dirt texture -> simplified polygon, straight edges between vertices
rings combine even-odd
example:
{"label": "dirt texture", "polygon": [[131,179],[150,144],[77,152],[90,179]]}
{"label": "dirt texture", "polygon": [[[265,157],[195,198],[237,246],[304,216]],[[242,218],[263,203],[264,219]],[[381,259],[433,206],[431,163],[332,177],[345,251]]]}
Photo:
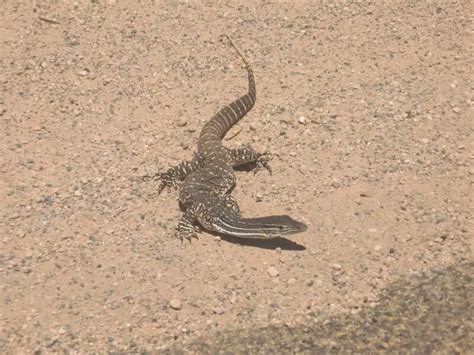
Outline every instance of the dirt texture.
{"label": "dirt texture", "polygon": [[162,351],[166,354],[286,354],[294,353],[309,354],[433,354],[469,354],[474,347],[473,301],[474,285],[472,278],[474,274],[474,263],[466,263],[416,275],[394,283],[382,291],[376,306],[364,305],[358,314],[346,313],[326,319],[315,318],[298,327],[270,326],[259,329],[240,329],[236,331],[223,331],[179,344],[179,341],[172,348]]}
{"label": "dirt texture", "polygon": [[[363,1],[272,3],[267,1],[203,3],[104,1],[6,1],[0,4],[0,352],[107,351],[162,350],[177,342],[225,330],[284,325],[291,327],[342,314],[355,314],[365,307],[376,307],[379,293],[390,283],[417,273],[472,261],[473,108],[472,5],[469,1],[396,1],[383,3]],[[229,148],[250,144],[258,151],[271,152],[273,174],[238,171],[235,195],[245,216],[287,214],[308,224],[308,231],[285,240],[254,242],[201,233],[198,240],[182,244],[173,235],[180,213],[175,190],[156,195],[158,183],[141,179],[192,157],[201,127],[216,111],[246,91],[246,74],[237,55],[222,35],[229,33],[252,61],[256,75],[257,103],[251,112],[229,132],[224,142]]]}

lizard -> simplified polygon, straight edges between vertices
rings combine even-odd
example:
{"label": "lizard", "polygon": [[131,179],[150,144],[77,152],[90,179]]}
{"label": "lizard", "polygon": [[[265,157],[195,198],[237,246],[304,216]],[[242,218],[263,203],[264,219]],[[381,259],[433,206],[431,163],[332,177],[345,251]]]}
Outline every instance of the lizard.
{"label": "lizard", "polygon": [[192,160],[182,162],[162,173],[156,174],[161,181],[158,190],[158,195],[165,187],[172,187],[179,188],[179,202],[185,210],[177,226],[177,233],[181,241],[195,237],[200,228],[195,225],[197,221],[206,230],[236,237],[254,239],[270,239],[301,232],[307,229],[306,225],[286,215],[280,215],[250,218],[242,218],[237,201],[230,193],[236,182],[234,167],[242,164],[255,163],[257,171],[263,168],[272,173],[269,163],[269,154],[256,152],[250,145],[240,148],[230,149],[223,146],[222,140],[229,129],[249,112],[256,102],[256,87],[252,65],[234,42],[230,36],[225,35],[245,65],[248,76],[248,92],[220,110],[205,124],[199,136],[197,153]]}

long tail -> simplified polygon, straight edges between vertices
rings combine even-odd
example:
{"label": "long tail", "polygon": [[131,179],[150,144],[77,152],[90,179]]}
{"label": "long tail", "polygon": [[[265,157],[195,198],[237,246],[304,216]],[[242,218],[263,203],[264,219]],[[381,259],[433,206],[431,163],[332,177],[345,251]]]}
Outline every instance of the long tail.
{"label": "long tail", "polygon": [[248,73],[248,80],[249,84],[248,93],[240,97],[222,109],[210,119],[210,121],[204,126],[200,136],[199,142],[205,142],[211,140],[221,140],[228,130],[246,114],[254,105],[256,101],[256,89],[254,76],[251,64],[229,36],[227,34],[226,36],[244,63]]}
{"label": "long tail", "polygon": [[271,216],[252,218],[239,218],[235,216],[223,216],[213,222],[213,226],[217,232],[237,237],[251,239],[269,239],[276,238],[305,231],[308,227],[303,223],[299,222],[286,215]]}

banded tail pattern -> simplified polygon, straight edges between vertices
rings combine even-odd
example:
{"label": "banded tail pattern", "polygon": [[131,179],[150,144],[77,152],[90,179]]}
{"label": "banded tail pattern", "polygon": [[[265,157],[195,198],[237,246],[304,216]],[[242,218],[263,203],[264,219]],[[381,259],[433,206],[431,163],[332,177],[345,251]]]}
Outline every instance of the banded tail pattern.
{"label": "banded tail pattern", "polygon": [[248,74],[248,83],[249,81],[248,93],[240,97],[222,109],[212,117],[210,121],[204,126],[199,139],[200,142],[204,142],[210,140],[221,140],[228,130],[246,114],[254,105],[256,101],[256,88],[253,70],[251,64],[229,36],[226,36],[244,63]]}

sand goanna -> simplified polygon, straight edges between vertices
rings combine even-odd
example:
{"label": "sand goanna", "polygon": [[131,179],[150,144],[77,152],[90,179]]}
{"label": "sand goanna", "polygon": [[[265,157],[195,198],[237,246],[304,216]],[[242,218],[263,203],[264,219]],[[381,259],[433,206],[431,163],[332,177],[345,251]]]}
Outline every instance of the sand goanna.
{"label": "sand goanna", "polygon": [[[222,139],[228,130],[246,114],[254,106],[256,99],[256,89],[253,71],[250,63],[228,35],[228,39],[246,66],[249,86],[248,93],[240,97],[222,109],[209,120],[202,129],[198,142],[198,152],[192,160],[184,162],[157,175],[161,181],[159,188],[159,193],[166,187],[179,187],[179,200],[185,211],[177,226],[177,233],[180,239],[195,237],[200,228],[194,225],[196,221],[205,229],[236,237],[255,239],[270,239],[305,231],[307,226],[286,215],[281,215],[251,218],[242,218],[236,199],[229,193],[235,184],[236,180],[233,167],[248,163],[255,163],[257,170],[264,168],[271,172],[267,154],[258,153],[249,146],[233,149],[229,149],[223,146]],[[179,181],[183,181],[180,187]]]}

